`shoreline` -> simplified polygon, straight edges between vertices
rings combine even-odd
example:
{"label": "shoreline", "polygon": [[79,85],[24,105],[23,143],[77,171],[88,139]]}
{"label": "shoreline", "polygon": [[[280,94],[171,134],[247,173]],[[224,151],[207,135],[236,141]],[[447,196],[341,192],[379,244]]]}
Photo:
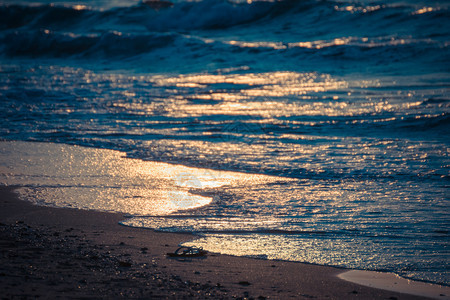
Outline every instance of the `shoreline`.
{"label": "shoreline", "polygon": [[422,297],[368,287],[340,279],[337,275],[345,273],[345,269],[292,262],[263,260],[210,253],[204,258],[178,260],[167,258],[165,254],[174,251],[180,243],[192,239],[193,235],[157,232],[147,229],[127,227],[119,224],[123,214],[39,206],[18,199],[13,187],[0,187],[0,226],[1,248],[0,287],[7,299],[18,297],[65,298],[80,298],[87,297],[95,299],[108,298],[190,298],[201,299],[205,298],[224,299],[238,298],[269,299],[311,299],[427,299]]}

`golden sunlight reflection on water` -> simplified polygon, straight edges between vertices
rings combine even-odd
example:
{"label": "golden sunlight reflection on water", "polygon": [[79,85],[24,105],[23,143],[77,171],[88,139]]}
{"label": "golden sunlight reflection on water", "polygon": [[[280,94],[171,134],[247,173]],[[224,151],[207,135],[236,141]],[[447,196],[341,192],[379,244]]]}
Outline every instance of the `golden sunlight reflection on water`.
{"label": "golden sunlight reflection on water", "polygon": [[228,90],[224,99],[224,94],[220,88],[214,92],[205,93],[193,96],[202,99],[221,100],[232,100],[236,101],[250,98],[251,97],[281,97],[291,95],[303,95],[309,92],[322,92],[347,86],[346,82],[337,80],[332,78],[328,75],[321,75],[314,73],[275,72],[257,74],[253,73],[247,74],[230,74],[226,75],[220,74],[182,75],[174,77],[161,77],[155,78],[155,82],[157,86],[191,87],[200,88],[207,88],[219,84],[227,84],[236,88],[231,90],[231,94]]}
{"label": "golden sunlight reflection on water", "polygon": [[[274,118],[287,118],[299,116],[355,116],[394,111],[412,105],[420,105],[421,102],[410,103],[390,101],[371,101],[370,97],[364,101],[358,101],[368,96],[359,94],[361,87],[368,86],[376,87],[380,84],[375,81],[359,80],[347,81],[327,74],[287,72],[248,73],[244,74],[219,74],[201,74],[168,76],[164,75],[148,76],[139,79],[146,82],[148,87],[143,86],[139,90],[134,88],[132,82],[138,78],[129,78],[131,82],[119,75],[100,75],[109,77],[104,80],[114,82],[114,86],[118,88],[123,98],[130,100],[116,101],[111,105],[116,109],[140,115],[163,116],[173,118],[192,118],[222,116],[261,116],[268,122]],[[153,101],[135,96],[144,93],[152,97]],[[342,91],[354,90],[355,96],[350,92],[342,97]],[[167,134],[157,129],[151,129],[153,133]]]}
{"label": "golden sunlight reflection on water", "polygon": [[0,184],[24,186],[18,190],[21,197],[41,205],[120,212],[132,215],[166,215],[177,211],[197,208],[210,204],[213,198],[201,195],[202,190],[221,187],[227,185],[252,185],[277,181],[277,177],[195,168],[178,165],[124,158],[123,153],[116,151],[46,143],[10,142],[1,142],[0,147],[2,155],[0,159]]}

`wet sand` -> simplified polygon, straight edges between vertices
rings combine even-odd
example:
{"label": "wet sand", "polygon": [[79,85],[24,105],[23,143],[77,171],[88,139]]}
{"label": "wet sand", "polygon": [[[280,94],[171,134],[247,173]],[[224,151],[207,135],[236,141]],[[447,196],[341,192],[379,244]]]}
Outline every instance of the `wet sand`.
{"label": "wet sand", "polygon": [[87,298],[91,299],[132,298],[156,298],[185,299],[195,298],[230,299],[234,298],[265,299],[422,299],[425,298],[367,287],[341,280],[336,276],[346,270],[335,268],[291,262],[271,261],[229,256],[210,253],[206,258],[176,259],[167,258],[165,254],[174,251],[180,243],[192,239],[191,235],[155,232],[151,230],[125,227],[117,224],[124,216],[118,214],[37,206],[17,199],[11,187],[0,187],[0,288],[3,299],[28,298]]}

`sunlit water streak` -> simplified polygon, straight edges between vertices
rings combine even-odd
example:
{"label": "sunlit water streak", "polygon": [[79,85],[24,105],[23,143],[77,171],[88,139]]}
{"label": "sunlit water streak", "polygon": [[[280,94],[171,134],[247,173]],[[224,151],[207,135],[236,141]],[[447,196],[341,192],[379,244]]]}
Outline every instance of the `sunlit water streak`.
{"label": "sunlit water streak", "polygon": [[[7,140],[33,141],[90,146],[90,149],[38,144],[10,149],[2,148],[2,157],[13,157],[3,165],[22,170],[18,173],[4,171],[1,184],[27,184],[21,193],[43,204],[126,212],[130,217],[123,224],[173,231],[197,232],[203,237],[195,242],[211,250],[233,254],[302,261],[367,269],[386,270],[414,278],[449,284],[448,264],[450,116],[450,62],[449,6],[446,1],[261,1],[175,1],[170,8],[156,9],[137,1],[24,1],[0,3],[0,138]],[[53,160],[52,151],[59,153],[59,160]],[[35,155],[27,150],[37,147]]]}
{"label": "sunlit water streak", "polygon": [[222,188],[226,186],[261,186],[282,182],[286,183],[294,180],[279,177],[195,168],[159,162],[152,162],[125,158],[121,152],[116,151],[48,143],[0,142],[2,155],[0,163],[0,172],[1,184],[23,187],[17,190],[22,197],[37,204],[127,213],[131,216],[165,216],[182,211],[191,210],[210,205],[213,200],[212,195],[201,195],[203,190]]}

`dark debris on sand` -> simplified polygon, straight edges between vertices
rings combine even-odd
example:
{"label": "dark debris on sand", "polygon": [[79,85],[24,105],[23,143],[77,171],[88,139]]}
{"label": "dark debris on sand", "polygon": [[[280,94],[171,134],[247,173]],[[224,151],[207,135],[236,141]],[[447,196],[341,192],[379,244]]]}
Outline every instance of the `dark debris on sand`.
{"label": "dark debris on sand", "polygon": [[224,289],[215,285],[202,284],[188,281],[183,281],[180,277],[166,273],[155,264],[136,263],[130,260],[130,256],[111,248],[99,246],[90,242],[82,232],[71,229],[60,232],[39,228],[33,228],[20,221],[10,225],[0,224],[0,281],[1,299],[56,298],[80,298],[99,299],[130,298],[134,299],[165,298],[187,299],[194,298],[211,298],[218,299],[231,298]]}

